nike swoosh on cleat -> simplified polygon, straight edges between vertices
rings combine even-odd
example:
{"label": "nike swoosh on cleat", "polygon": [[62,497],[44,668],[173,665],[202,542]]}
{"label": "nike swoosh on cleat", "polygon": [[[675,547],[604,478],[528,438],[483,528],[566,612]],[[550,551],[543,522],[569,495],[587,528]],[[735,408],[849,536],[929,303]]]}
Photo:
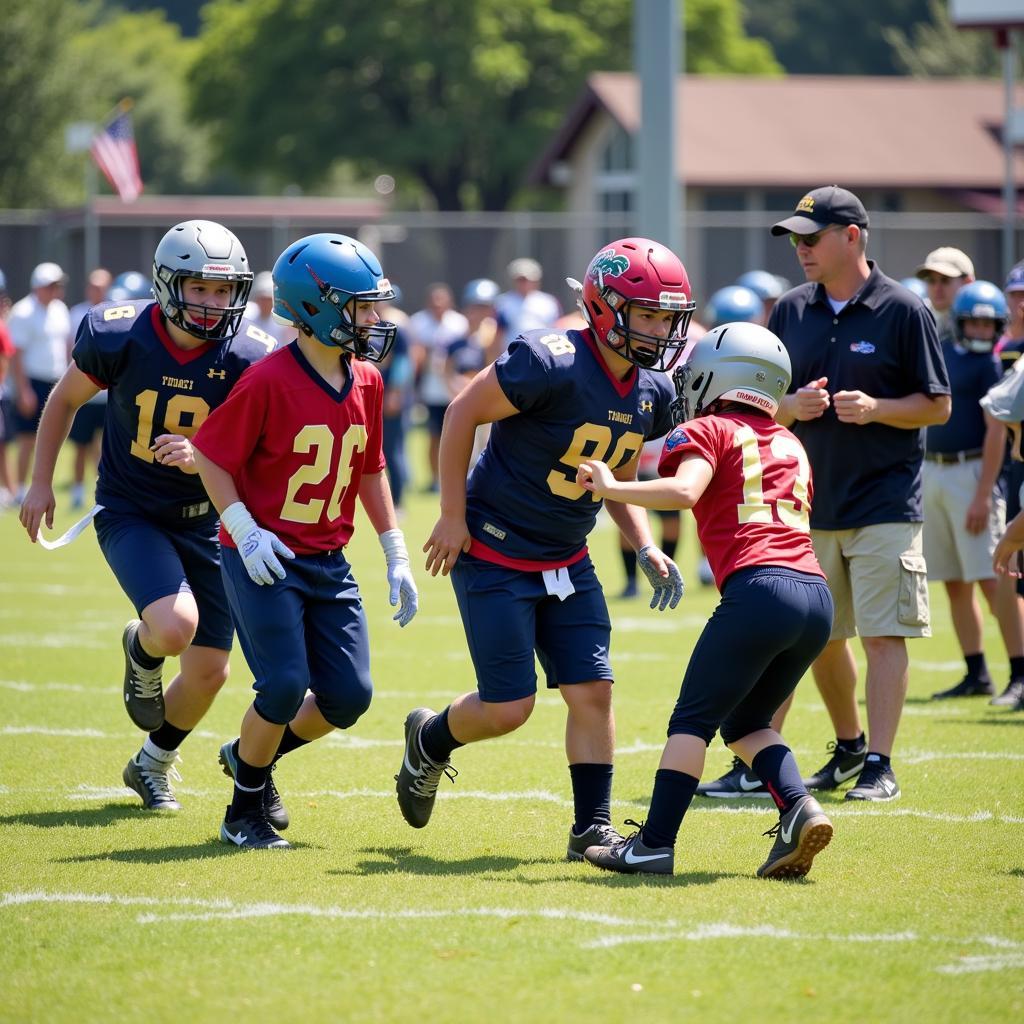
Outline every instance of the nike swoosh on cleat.
{"label": "nike swoosh on cleat", "polygon": [[229,830],[225,829],[225,833],[230,840],[238,845],[242,845],[249,838],[241,831],[236,834],[232,834]]}
{"label": "nike swoosh on cleat", "polygon": [[661,859],[670,856],[667,853],[663,854],[639,855],[634,854],[631,846],[624,854],[623,858],[626,863],[633,865],[640,864],[654,860]]}
{"label": "nike swoosh on cleat", "polygon": [[408,759],[408,751],[407,749],[403,757],[404,765],[407,771],[412,775],[417,778],[423,775],[423,771],[420,769],[413,768]]}
{"label": "nike swoosh on cleat", "polygon": [[780,831],[782,839],[787,845],[791,843],[794,828],[798,815],[794,815],[793,819],[789,824],[788,833],[786,828],[782,827]]}
{"label": "nike swoosh on cleat", "polygon": [[747,792],[763,788],[763,782],[758,778],[749,781],[745,775],[741,774],[739,778],[739,785],[741,789]]}
{"label": "nike swoosh on cleat", "polygon": [[836,784],[840,784],[852,778],[860,773],[863,765],[844,771],[836,767],[833,773]]}

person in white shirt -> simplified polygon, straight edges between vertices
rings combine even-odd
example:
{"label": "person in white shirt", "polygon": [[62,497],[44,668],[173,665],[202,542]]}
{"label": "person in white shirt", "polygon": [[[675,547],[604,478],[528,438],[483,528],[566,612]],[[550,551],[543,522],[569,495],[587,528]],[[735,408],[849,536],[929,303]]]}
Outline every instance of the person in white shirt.
{"label": "person in white shirt", "polygon": [[264,271],[256,275],[245,314],[246,319],[254,326],[274,340],[279,348],[288,344],[297,337],[297,331],[294,327],[283,324],[274,318],[272,312],[274,303],[272,275],[270,271]]}
{"label": "person in white shirt", "polygon": [[11,364],[15,402],[15,431],[17,435],[17,501],[23,500],[40,416],[44,405],[54,385],[63,374],[69,363],[68,340],[70,329],[69,311],[62,299],[66,277],[60,266],[52,262],[44,262],[34,268],[30,281],[31,292],[13,305],[8,325],[15,351]]}
{"label": "person in white shirt", "polygon": [[495,303],[499,326],[498,355],[517,337],[525,331],[553,326],[562,313],[559,302],[554,296],[540,290],[543,273],[540,263],[533,259],[524,257],[512,260],[506,269],[512,288],[498,296]]}

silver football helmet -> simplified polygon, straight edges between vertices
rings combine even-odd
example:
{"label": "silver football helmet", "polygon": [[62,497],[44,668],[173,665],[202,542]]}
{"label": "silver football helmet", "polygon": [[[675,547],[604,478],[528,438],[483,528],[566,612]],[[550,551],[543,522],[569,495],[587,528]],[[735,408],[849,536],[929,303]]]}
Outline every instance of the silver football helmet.
{"label": "silver football helmet", "polygon": [[702,415],[718,400],[732,401],[753,406],[775,417],[781,399],[787,392],[792,376],[791,362],[788,353],[778,337],[764,327],[747,321],[722,324],[686,346],[680,365],[672,375],[677,397],[672,404],[672,411],[677,423]]}
{"label": "silver football helmet", "polygon": [[[168,320],[189,334],[200,339],[222,341],[232,338],[238,330],[252,286],[253,276],[243,247],[235,235],[220,224],[204,220],[190,220],[174,226],[163,237],[155,250],[153,268],[153,291],[161,309]],[[224,308],[188,304],[184,300],[182,285],[187,278],[232,282],[234,289],[229,305]],[[205,322],[215,321],[212,326],[202,326],[187,317],[186,312]]]}

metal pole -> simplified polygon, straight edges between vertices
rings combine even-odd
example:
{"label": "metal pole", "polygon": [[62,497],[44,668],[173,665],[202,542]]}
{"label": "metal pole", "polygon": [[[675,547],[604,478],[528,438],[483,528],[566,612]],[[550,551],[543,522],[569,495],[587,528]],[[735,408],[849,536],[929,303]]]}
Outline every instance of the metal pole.
{"label": "metal pole", "polygon": [[1003,194],[1004,216],[1002,235],[1002,266],[1004,277],[1015,263],[1016,195],[1013,128],[1015,123],[1015,76],[1016,66],[1015,33],[1011,28],[998,29],[996,36],[997,46],[1002,49],[1005,102],[1005,111],[1003,137],[1004,163],[1004,179]]}
{"label": "metal pole", "polygon": [[90,154],[86,158],[85,181],[84,238],[84,275],[86,276],[94,269],[99,266],[100,252],[99,243],[99,223],[95,208],[95,200],[98,188],[97,168]]}

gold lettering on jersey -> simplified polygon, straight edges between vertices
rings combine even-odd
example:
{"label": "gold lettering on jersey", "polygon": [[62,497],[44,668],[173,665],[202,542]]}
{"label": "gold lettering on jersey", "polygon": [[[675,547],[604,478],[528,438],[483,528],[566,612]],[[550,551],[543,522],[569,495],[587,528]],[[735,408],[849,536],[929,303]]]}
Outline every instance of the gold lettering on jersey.
{"label": "gold lettering on jersey", "polygon": [[633,420],[633,415],[630,413],[626,413],[614,410],[609,410],[608,415],[609,422],[622,423],[620,424],[631,425]]}
{"label": "gold lettering on jersey", "polygon": [[162,380],[163,386],[191,392],[194,388],[194,381],[190,379],[174,377],[163,375]]}
{"label": "gold lettering on jersey", "polygon": [[506,532],[488,522],[484,522],[482,525],[482,530],[500,540],[505,540],[507,535]]}
{"label": "gold lettering on jersey", "polygon": [[222,380],[222,381],[226,379],[226,370],[217,370],[211,367],[208,371],[208,378],[212,379],[216,378]]}

